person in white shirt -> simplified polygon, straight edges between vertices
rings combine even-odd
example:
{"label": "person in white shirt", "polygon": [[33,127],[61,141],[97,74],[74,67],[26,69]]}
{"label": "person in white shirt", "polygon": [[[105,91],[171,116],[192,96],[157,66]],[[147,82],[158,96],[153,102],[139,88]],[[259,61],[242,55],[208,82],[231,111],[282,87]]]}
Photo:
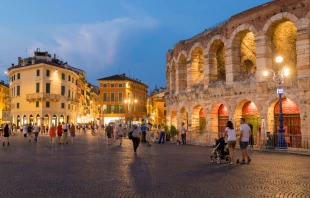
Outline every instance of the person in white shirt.
{"label": "person in white shirt", "polygon": [[182,144],[185,145],[186,145],[186,131],[185,124],[186,123],[182,122],[181,127],[181,134]]}
{"label": "person in white shirt", "polygon": [[234,152],[236,144],[236,133],[232,122],[230,121],[228,121],[226,127],[224,134],[224,138],[225,136],[227,139],[227,144],[229,149],[229,153],[231,160],[230,165],[234,165]]}
{"label": "person in white shirt", "polygon": [[34,132],[35,136],[34,142],[35,141],[36,143],[38,138],[39,132],[39,127],[36,122],[33,127]]}
{"label": "person in white shirt", "polygon": [[25,137],[27,137],[27,125],[25,123],[22,128],[24,136]]}
{"label": "person in white shirt", "polygon": [[[248,155],[247,152],[247,147],[248,145],[251,132],[251,128],[246,124],[245,125],[245,120],[246,119],[242,118],[240,120],[241,125],[240,128],[240,148],[242,151],[242,162],[241,160],[240,164],[246,164],[245,159],[247,156],[247,163],[250,163],[251,159]],[[239,161],[240,160],[237,160],[237,164]]]}

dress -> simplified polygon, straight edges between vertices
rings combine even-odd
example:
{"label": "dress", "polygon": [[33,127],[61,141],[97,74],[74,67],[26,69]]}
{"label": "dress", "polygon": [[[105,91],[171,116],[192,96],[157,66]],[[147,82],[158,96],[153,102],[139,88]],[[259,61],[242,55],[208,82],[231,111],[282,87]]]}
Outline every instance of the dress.
{"label": "dress", "polygon": [[51,127],[50,130],[50,137],[56,137],[56,127]]}
{"label": "dress", "polygon": [[5,127],[4,130],[4,137],[9,137],[10,136],[9,131],[9,127]]}

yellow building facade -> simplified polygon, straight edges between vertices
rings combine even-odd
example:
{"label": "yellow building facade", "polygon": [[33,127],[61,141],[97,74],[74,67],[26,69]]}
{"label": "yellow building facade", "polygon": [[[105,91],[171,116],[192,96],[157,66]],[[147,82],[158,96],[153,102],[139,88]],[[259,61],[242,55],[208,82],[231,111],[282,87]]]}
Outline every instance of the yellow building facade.
{"label": "yellow building facade", "polygon": [[149,95],[147,99],[147,113],[149,120],[149,122],[155,125],[166,124],[166,107],[164,99],[165,89],[158,89],[160,90],[156,90]]}
{"label": "yellow building facade", "polygon": [[148,86],[136,79],[129,78],[124,74],[119,74],[121,75],[116,75],[98,79],[99,87],[99,103],[101,111],[101,123],[108,124],[109,122],[120,123],[124,123],[128,124],[131,123],[140,122],[146,118],[146,110],[147,90]]}
{"label": "yellow building facade", "polygon": [[9,89],[8,85],[3,82],[5,81],[0,81],[0,115],[0,123],[6,122],[10,122],[11,121],[10,110],[10,100]]}
{"label": "yellow building facade", "polygon": [[7,73],[10,79],[10,87],[11,109],[12,122],[18,126],[29,123],[38,123],[39,125],[43,124],[47,126],[55,125],[59,122],[77,123],[80,99],[78,97],[78,80],[85,77],[85,72],[82,70],[69,66],[69,65],[58,60],[54,54],[54,59],[46,52],[42,52],[36,51],[33,57],[22,59],[18,57],[18,64],[10,66]]}

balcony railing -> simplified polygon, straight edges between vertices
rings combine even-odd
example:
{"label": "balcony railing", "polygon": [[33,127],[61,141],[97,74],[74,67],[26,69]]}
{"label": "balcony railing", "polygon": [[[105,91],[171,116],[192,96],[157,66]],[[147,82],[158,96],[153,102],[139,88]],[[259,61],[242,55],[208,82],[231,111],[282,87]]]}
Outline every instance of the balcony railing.
{"label": "balcony railing", "polygon": [[60,94],[43,93],[42,93],[41,91],[41,93],[37,93],[29,94],[26,95],[26,99],[29,101],[36,100],[52,100],[59,101],[60,99]]}
{"label": "balcony railing", "polygon": [[122,99],[114,98],[103,98],[103,102],[123,102],[125,101],[121,98]]}
{"label": "balcony railing", "polygon": [[79,100],[75,98],[69,97],[68,98],[68,102],[73,103],[79,103]]}

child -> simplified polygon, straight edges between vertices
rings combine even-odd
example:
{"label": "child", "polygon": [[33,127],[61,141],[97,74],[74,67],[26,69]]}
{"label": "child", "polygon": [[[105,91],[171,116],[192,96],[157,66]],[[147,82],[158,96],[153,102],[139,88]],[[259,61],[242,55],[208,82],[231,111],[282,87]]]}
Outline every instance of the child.
{"label": "child", "polygon": [[55,142],[56,132],[56,128],[53,124],[52,127],[51,126],[49,131],[50,133],[49,132],[51,140],[51,145],[54,146],[55,146]]}

